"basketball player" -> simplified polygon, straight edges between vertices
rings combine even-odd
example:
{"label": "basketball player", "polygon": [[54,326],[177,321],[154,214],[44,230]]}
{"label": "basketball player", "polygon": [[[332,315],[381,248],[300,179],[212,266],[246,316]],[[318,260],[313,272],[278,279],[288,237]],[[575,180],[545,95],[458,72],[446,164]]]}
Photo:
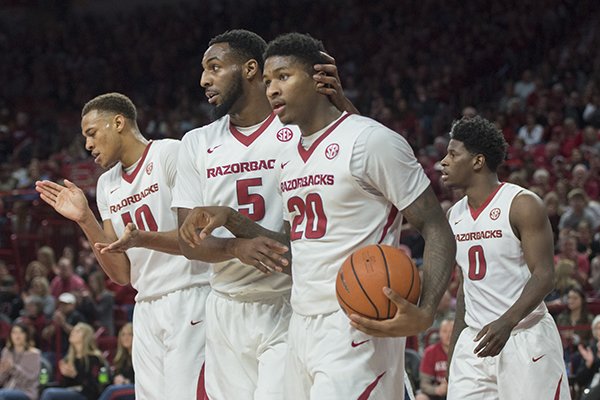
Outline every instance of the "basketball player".
{"label": "basketball player", "polygon": [[443,182],[449,187],[463,190],[467,194],[449,210],[448,217],[457,242],[457,262],[460,267],[461,277],[457,301],[457,312],[450,349],[451,356],[448,395],[448,399],[568,399],[570,395],[558,330],[543,301],[553,286],[553,239],[551,227],[542,201],[534,194],[516,185],[499,182],[496,170],[504,159],[507,145],[501,132],[491,122],[477,116],[459,120],[453,125],[447,154],[441,162]]}
{"label": "basketball player", "polygon": [[[400,303],[401,312],[385,326],[399,335],[415,333],[431,325],[436,308],[450,277],[455,245],[447,222],[427,178],[406,141],[399,135],[371,119],[342,112],[314,91],[313,65],[320,62],[322,45],[307,35],[289,34],[276,39],[266,48],[264,79],[270,104],[282,123],[298,125],[303,138],[283,150],[276,163],[293,257],[292,315],[289,329],[285,379],[285,399],[390,399],[400,397],[404,391],[404,338],[380,338],[365,334],[351,326],[338,304],[335,293],[335,276],[344,259],[355,250],[367,244],[378,243],[398,245],[402,214],[421,231],[426,240],[425,261],[425,283],[421,308]],[[207,209],[209,224],[226,222],[225,226],[233,231],[239,230],[247,234],[269,234],[257,225],[248,226],[239,215],[231,212],[225,218]],[[274,251],[260,254],[256,261],[272,268],[280,264],[280,256]],[[400,326],[407,321],[413,325],[406,327]]]}
{"label": "basketball player", "polygon": [[[196,390],[204,358],[204,316],[205,301],[209,291],[207,265],[187,259],[180,254],[176,231],[177,227],[176,213],[170,209],[176,173],[176,159],[180,142],[168,139],[149,142],[141,135],[136,122],[136,108],[129,98],[119,93],[108,93],[92,99],[83,107],[81,125],[87,148],[100,166],[110,169],[99,178],[97,185],[97,203],[103,222],[101,227],[89,207],[84,192],[74,184],[66,180],[64,186],[48,181],[36,182],[36,190],[41,193],[41,198],[62,215],[78,223],[88,239],[101,266],[112,280],[122,285],[130,283],[137,291],[133,320],[134,331],[133,360],[136,376],[136,399],[196,399]],[[153,249],[131,248],[126,253],[100,252],[95,244],[113,242],[133,229],[134,222],[139,234],[152,237]]]}
{"label": "basketball player", "polygon": [[[273,113],[266,97],[262,80],[263,58],[266,42],[256,34],[243,30],[232,30],[217,36],[211,40],[202,60],[203,71],[201,83],[210,104],[214,105],[216,121],[204,127],[190,131],[184,136],[178,160],[178,177],[172,206],[178,209],[180,224],[186,219],[189,210],[199,205],[226,205],[234,208],[247,217],[276,232],[282,231],[282,204],[277,192],[276,156],[286,147],[294,146],[300,136],[296,128],[283,126]],[[211,283],[213,290],[207,301],[207,321],[206,386],[208,397],[213,400],[230,399],[281,399],[286,339],[291,311],[289,301],[291,281],[289,276],[278,272],[270,273],[256,259],[255,255],[270,248],[265,238],[235,240],[224,228],[192,247],[181,239],[181,247],[186,257],[214,263]],[[325,74],[315,77],[313,91],[329,103],[329,98],[321,94],[332,94],[338,103],[348,106],[337,80],[337,71],[333,75]],[[287,249],[275,242],[275,250],[281,253]],[[321,66],[326,73],[332,71],[330,66]]]}

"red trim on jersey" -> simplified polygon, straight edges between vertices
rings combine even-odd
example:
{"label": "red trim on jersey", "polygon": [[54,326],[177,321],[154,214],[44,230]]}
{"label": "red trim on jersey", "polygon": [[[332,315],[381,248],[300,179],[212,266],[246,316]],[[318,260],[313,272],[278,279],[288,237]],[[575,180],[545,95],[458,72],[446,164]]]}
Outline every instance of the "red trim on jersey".
{"label": "red trim on jersey", "polygon": [[380,380],[386,372],[385,371],[377,377],[374,381],[367,386],[363,392],[357,399],[358,400],[368,400],[368,399],[370,395],[377,385]]}
{"label": "red trim on jersey", "polygon": [[395,220],[398,214],[399,210],[394,206],[392,206],[392,207],[389,214],[380,239],[379,238],[378,244],[381,244],[387,234],[389,230],[389,229]]}
{"label": "red trim on jersey", "polygon": [[305,150],[302,145],[301,141],[299,141],[298,146],[298,151],[305,164],[307,161],[318,146],[335,128],[348,117],[352,114],[347,113],[341,117],[331,126],[318,138],[315,141],[309,148]]}
{"label": "red trim on jersey", "polygon": [[471,215],[475,221],[478,217],[487,206],[492,200],[500,189],[504,184],[504,182],[502,182],[488,197],[485,201],[479,208],[475,210],[469,205],[468,205]]}
{"label": "red trim on jersey", "polygon": [[561,374],[561,378],[559,379],[555,394],[554,399],[554,400],[558,400],[560,399],[560,395],[561,391],[560,392],[562,380],[563,378],[563,374]]}
{"label": "red trim on jersey", "polygon": [[196,400],[208,400],[208,397],[205,388],[205,380],[204,375],[205,363],[203,363],[201,369],[199,376],[197,385]]}
{"label": "red trim on jersey", "polygon": [[141,168],[144,163],[146,157],[152,144],[151,140],[146,147],[143,153],[141,158],[136,167],[131,173],[132,174],[127,174],[124,170],[122,173],[122,177],[126,182],[131,183],[133,182]]}
{"label": "red trim on jersey", "polygon": [[243,134],[230,122],[229,126],[231,134],[241,143],[247,147],[249,146],[262,134],[275,118],[275,114],[271,113],[267,119],[263,122],[257,130],[250,135],[247,136]]}

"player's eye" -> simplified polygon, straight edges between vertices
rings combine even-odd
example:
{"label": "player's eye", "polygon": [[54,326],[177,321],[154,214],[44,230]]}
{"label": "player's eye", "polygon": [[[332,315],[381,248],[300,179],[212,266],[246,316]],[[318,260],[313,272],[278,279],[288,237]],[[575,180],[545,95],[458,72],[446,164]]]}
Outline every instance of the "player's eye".
{"label": "player's eye", "polygon": [[285,74],[280,74],[279,79],[283,81],[286,81],[288,79],[289,75]]}
{"label": "player's eye", "polygon": [[265,80],[263,81],[266,87],[269,87],[270,86],[271,80]]}

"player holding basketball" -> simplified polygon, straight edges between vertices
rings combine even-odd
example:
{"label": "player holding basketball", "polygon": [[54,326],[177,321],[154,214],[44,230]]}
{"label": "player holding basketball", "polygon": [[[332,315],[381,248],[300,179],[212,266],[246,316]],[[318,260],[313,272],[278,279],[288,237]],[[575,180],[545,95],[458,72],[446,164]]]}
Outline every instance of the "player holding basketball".
{"label": "player holding basketball", "polygon": [[[201,83],[211,104],[215,106],[216,121],[204,127],[188,132],[183,138],[178,163],[178,176],[173,203],[178,209],[180,224],[184,221],[191,209],[199,205],[228,205],[269,229],[278,232],[283,230],[281,200],[277,193],[276,156],[286,147],[292,147],[300,137],[296,128],[284,128],[271,110],[262,80],[263,58],[266,42],[256,34],[243,30],[232,30],[212,38],[203,57]],[[264,274],[268,271],[256,259],[256,255],[271,248],[265,238],[247,240],[234,238],[224,228],[192,247],[182,240],[180,246],[187,257],[214,263],[211,283],[213,290],[207,301],[207,321],[206,389],[210,400],[249,399],[282,399],[283,368],[290,313],[289,296],[291,284],[290,276],[280,273]],[[336,93],[340,104],[349,105],[341,93],[334,65],[324,66],[324,72],[334,72],[334,76],[320,76],[319,83],[333,84],[333,88],[317,86],[323,94]],[[283,253],[286,249],[275,242],[275,249]],[[329,102],[329,98],[313,90],[316,95]]]}
{"label": "player holding basketball", "polygon": [[[344,399],[359,398],[392,399],[404,392],[404,338],[374,337],[360,332],[349,324],[336,299],[335,280],[337,272],[345,257],[362,246],[374,243],[398,245],[401,222],[400,210],[426,238],[424,304],[419,308],[390,294],[401,309],[393,320],[385,321],[384,329],[369,331],[377,336],[411,335],[429,326],[450,276],[455,246],[450,229],[428,180],[409,146],[401,136],[368,118],[341,112],[314,91],[313,64],[321,62],[321,43],[306,35],[288,34],[274,40],[267,47],[264,77],[269,101],[282,123],[299,125],[303,140],[285,149],[276,163],[294,260],[292,298],[293,313],[288,334],[288,354],[286,358],[285,391],[288,399]],[[210,224],[203,235],[222,223],[234,232],[249,236],[267,233],[258,226],[244,223],[238,214],[204,210],[206,220],[194,227]],[[256,260],[274,269],[280,261],[276,252],[265,252]]]}
{"label": "player holding basketball", "polygon": [[507,145],[501,132],[490,122],[480,117],[459,119],[453,126],[447,154],[441,162],[443,182],[450,187],[464,190],[466,195],[449,210],[448,217],[457,242],[457,262],[462,273],[457,302],[457,312],[450,351],[451,356],[448,395],[447,399],[569,399],[570,395],[558,330],[543,301],[553,286],[553,239],[551,227],[542,201],[534,194],[516,185],[499,182],[496,170],[504,159]]}
{"label": "player holding basketball", "polygon": [[[49,181],[36,182],[36,190],[41,193],[41,198],[62,215],[78,223],[88,239],[101,266],[112,280],[123,285],[130,283],[138,291],[133,319],[134,332],[133,359],[136,376],[136,399],[196,399],[196,389],[204,358],[204,311],[206,298],[209,292],[207,265],[187,259],[180,254],[176,231],[177,227],[176,214],[170,208],[176,173],[175,163],[180,142],[168,139],[149,142],[141,135],[136,122],[136,108],[129,98],[116,92],[95,97],[83,107],[81,125],[87,148],[100,166],[110,169],[98,179],[96,197],[103,225],[99,224],[88,204],[84,192],[74,184],[65,180],[66,187]],[[100,252],[97,243],[110,243],[125,235],[130,235],[132,231],[152,244],[152,249],[132,248],[125,253]]]}

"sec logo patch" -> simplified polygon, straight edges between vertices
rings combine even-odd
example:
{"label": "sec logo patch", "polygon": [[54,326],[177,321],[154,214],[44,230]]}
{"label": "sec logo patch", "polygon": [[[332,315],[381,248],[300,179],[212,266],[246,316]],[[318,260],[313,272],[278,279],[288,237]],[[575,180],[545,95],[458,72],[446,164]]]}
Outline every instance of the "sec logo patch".
{"label": "sec logo patch", "polygon": [[340,148],[338,144],[337,143],[333,143],[328,146],[327,147],[325,150],[325,156],[330,160],[334,158],[338,155]]}

